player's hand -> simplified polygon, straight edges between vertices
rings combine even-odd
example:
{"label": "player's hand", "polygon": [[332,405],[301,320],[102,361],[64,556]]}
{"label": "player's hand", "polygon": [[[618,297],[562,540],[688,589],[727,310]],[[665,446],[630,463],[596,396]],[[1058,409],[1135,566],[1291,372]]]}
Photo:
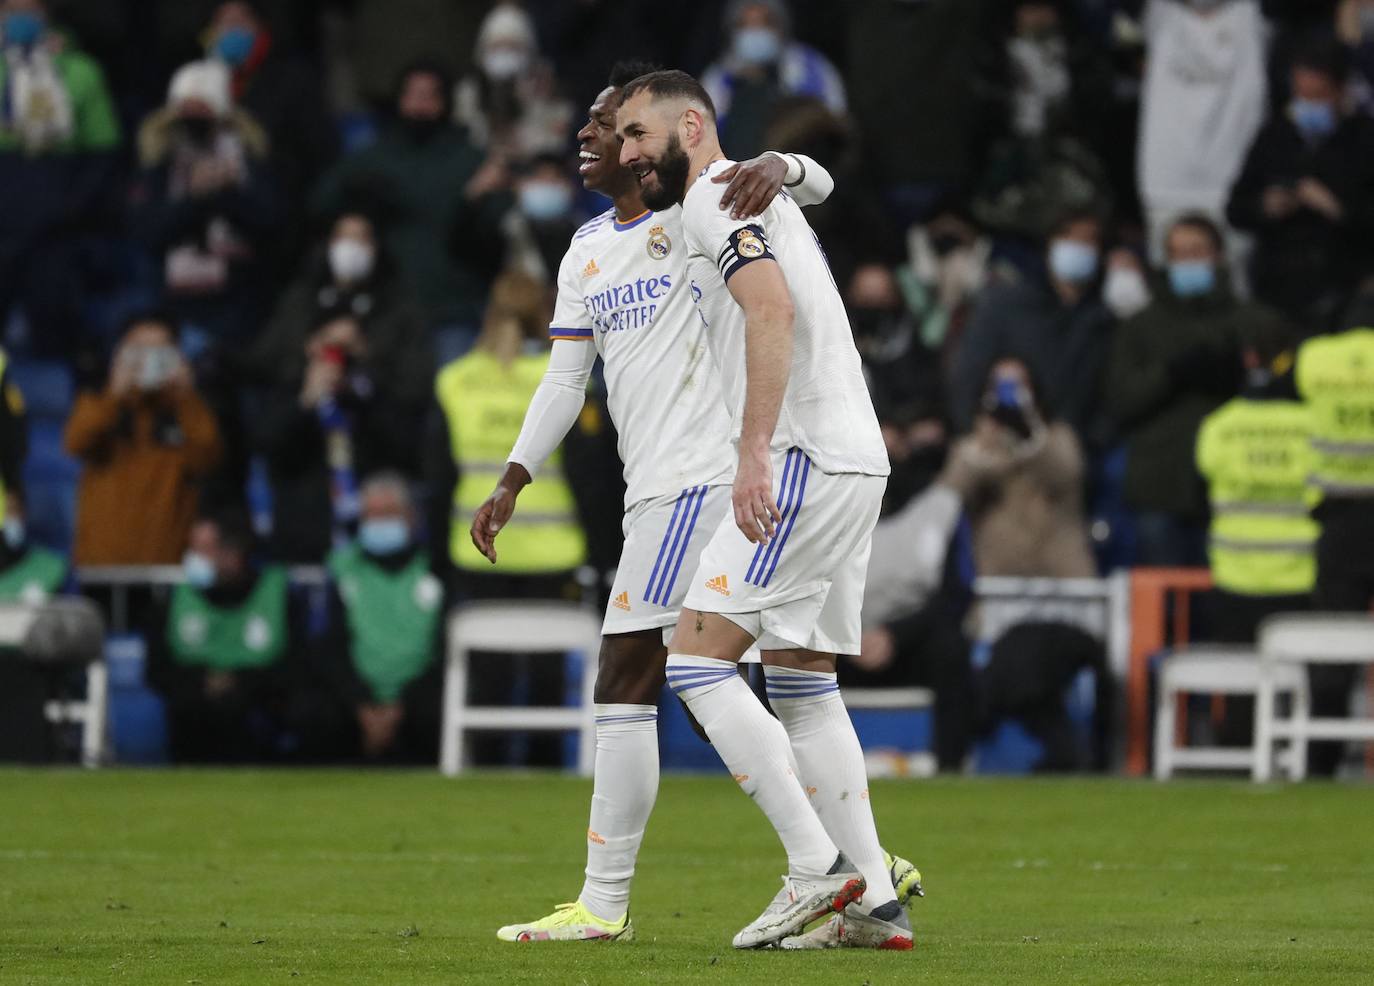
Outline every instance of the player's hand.
{"label": "player's hand", "polygon": [[719,207],[723,210],[729,209],[731,218],[737,220],[751,218],[760,214],[770,205],[782,187],[788,170],[786,162],[776,154],[765,154],[750,160],[735,164],[713,177],[712,181],[719,184],[728,183],[722,195]]}
{"label": "player's hand", "polygon": [[741,453],[732,492],[734,515],[738,528],[751,543],[767,544],[774,535],[781,516],[773,495],[771,462],[767,449],[759,453]]}
{"label": "player's hand", "polygon": [[512,516],[516,505],[516,493],[504,486],[498,486],[475,512],[470,531],[472,542],[485,557],[494,565],[498,559],[494,544],[496,537]]}

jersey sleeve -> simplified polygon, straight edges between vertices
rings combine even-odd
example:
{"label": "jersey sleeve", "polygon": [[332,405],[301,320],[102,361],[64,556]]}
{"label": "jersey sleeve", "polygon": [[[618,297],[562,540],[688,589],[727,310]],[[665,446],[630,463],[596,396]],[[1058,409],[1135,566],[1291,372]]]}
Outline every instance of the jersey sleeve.
{"label": "jersey sleeve", "polygon": [[559,266],[556,298],[553,316],[549,330],[550,337],[555,340],[593,341],[593,325],[578,280],[577,258],[571,247],[565,254]]}
{"label": "jersey sleeve", "polygon": [[707,191],[694,195],[689,194],[684,204],[683,218],[685,235],[690,250],[695,254],[712,258],[715,262],[726,282],[743,267],[760,260],[775,258],[769,245],[766,227],[767,210],[763,215],[745,220],[732,219],[729,213],[719,208],[719,197]]}

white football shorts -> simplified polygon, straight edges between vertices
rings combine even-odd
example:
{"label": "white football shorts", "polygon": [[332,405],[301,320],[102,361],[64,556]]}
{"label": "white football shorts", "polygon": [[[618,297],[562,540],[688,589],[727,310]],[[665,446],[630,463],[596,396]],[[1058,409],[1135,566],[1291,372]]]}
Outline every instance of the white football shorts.
{"label": "white football shorts", "polygon": [[682,607],[722,614],[756,637],[758,647],[764,650],[802,648],[837,654],[858,654],[861,631],[861,610],[872,538],[886,484],[885,477],[854,473],[830,474],[821,471],[800,448],[772,453],[775,496],[782,519],[769,545],[749,543],[735,523],[726,487],[725,505],[688,586]]}

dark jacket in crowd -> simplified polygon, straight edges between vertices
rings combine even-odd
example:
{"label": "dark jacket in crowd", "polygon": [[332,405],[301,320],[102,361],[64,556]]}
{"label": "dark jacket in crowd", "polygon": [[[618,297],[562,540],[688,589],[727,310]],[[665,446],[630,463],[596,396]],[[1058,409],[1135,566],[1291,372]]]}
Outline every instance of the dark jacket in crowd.
{"label": "dark jacket in crowd", "polygon": [[1261,304],[1239,301],[1223,283],[1212,294],[1196,299],[1179,299],[1162,283],[1154,285],[1154,299],[1148,307],[1117,327],[1106,377],[1104,405],[1128,451],[1124,489],[1127,504],[1134,509],[1166,512],[1195,523],[1206,518],[1206,489],[1194,466],[1195,437],[1202,418],[1239,391],[1242,382],[1240,351],[1247,342],[1269,340],[1288,331],[1279,314]]}
{"label": "dark jacket in crowd", "polygon": [[306,343],[325,317],[352,317],[356,322],[368,347],[368,372],[387,394],[421,408],[428,400],[435,370],[433,350],[424,316],[406,279],[379,255],[377,272],[369,280],[348,288],[338,287],[329,275],[324,256],[315,256],[280,299],[252,355],[254,374],[269,383],[298,386],[306,367]]}
{"label": "dark jacket in crowd", "polygon": [[930,0],[920,3],[895,3],[890,0],[853,0],[849,5],[849,104],[868,140],[867,150],[884,184],[930,182],[966,183],[981,167],[979,152],[995,110],[989,89],[979,84],[981,75],[998,55],[989,39],[989,17],[995,5],[985,0]]}
{"label": "dark jacket in crowd", "polygon": [[257,329],[270,290],[268,261],[283,218],[282,199],[263,130],[249,114],[236,110],[225,123],[226,141],[198,152],[201,156],[239,160],[244,175],[241,181],[212,192],[196,195],[187,186],[188,155],[184,152],[175,117],[166,109],[146,120],[139,134],[141,168],[132,192],[131,230],[150,252],[161,273],[165,304],[174,314],[226,340],[243,341]]}
{"label": "dark jacket in crowd", "polygon": [[1003,355],[1023,359],[1035,378],[1038,391],[1050,415],[1072,426],[1084,447],[1093,448],[1100,444],[1097,424],[1101,374],[1109,346],[1114,317],[1092,292],[1075,306],[1066,306],[1045,280],[991,281],[977,301],[953,362],[949,406],[957,432],[970,430],[993,363]]}
{"label": "dark jacket in crowd", "polygon": [[[1236,227],[1254,233],[1257,239],[1251,273],[1256,297],[1294,316],[1330,316],[1355,281],[1374,266],[1374,121],[1362,115],[1346,116],[1329,140],[1309,145],[1286,114],[1277,114],[1259,132],[1231,194],[1227,216]],[[1262,205],[1265,190],[1273,185],[1293,190],[1301,179],[1311,177],[1325,185],[1343,205],[1344,217],[1337,222],[1305,206],[1283,219],[1266,216]]]}
{"label": "dark jacket in crowd", "polygon": [[335,215],[347,208],[361,208],[378,217],[386,232],[386,247],[400,268],[408,273],[432,324],[453,323],[477,326],[485,299],[487,282],[501,264],[502,253],[499,224],[512,202],[509,194],[493,194],[470,201],[465,186],[483,163],[483,154],[456,128],[445,124],[433,132],[421,133],[399,126],[389,129],[371,146],[342,160],[324,176],[311,201],[317,215]]}
{"label": "dark jacket in crowd", "polygon": [[[331,548],[334,517],[326,434],[316,409],[303,407],[300,400],[304,369],[302,373],[271,388],[255,418],[255,444],[266,459],[273,497],[273,546],[276,557],[289,563],[319,564]],[[417,439],[423,426],[424,395],[418,409],[411,398],[388,390],[386,375],[375,375],[367,360],[351,364],[337,402],[351,420],[351,471],[354,483],[379,470],[396,469],[411,475],[416,471]]]}

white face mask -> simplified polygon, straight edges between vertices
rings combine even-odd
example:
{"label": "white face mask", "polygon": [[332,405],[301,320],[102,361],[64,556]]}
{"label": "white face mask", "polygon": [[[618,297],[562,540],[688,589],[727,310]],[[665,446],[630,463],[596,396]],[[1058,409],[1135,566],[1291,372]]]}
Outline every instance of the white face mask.
{"label": "white face mask", "polygon": [[1103,301],[1118,318],[1126,319],[1144,309],[1151,302],[1151,296],[1145,277],[1141,271],[1128,267],[1113,267],[1108,270],[1103,282]]}
{"label": "white face mask", "polygon": [[521,73],[528,67],[529,57],[525,51],[503,48],[485,52],[481,59],[482,71],[493,81],[506,81]]}
{"label": "white face mask", "polygon": [[375,259],[375,251],[373,246],[351,239],[338,239],[330,243],[328,254],[329,266],[336,281],[343,283],[352,283],[366,279],[373,271]]}

